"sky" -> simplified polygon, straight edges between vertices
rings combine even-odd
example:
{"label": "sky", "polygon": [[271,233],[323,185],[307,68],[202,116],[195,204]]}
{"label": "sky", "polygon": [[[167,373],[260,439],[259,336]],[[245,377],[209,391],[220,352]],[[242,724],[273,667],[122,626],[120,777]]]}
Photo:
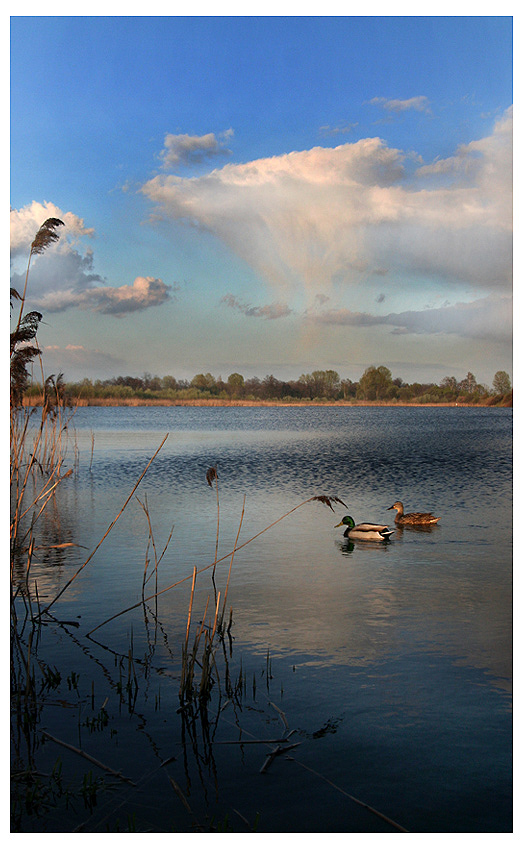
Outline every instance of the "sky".
{"label": "sky", "polygon": [[59,242],[30,262],[27,306],[44,314],[38,335],[46,374],[63,372],[66,381],[148,374],[189,380],[200,371],[226,380],[230,373],[288,380],[318,369],[332,369],[356,382],[368,366],[384,365],[403,381],[440,382],[445,376],[464,377],[469,372],[489,387],[497,370],[512,371],[512,18],[487,16],[170,16],[10,17],[10,116],[11,286],[23,291],[30,245],[40,225],[51,216],[63,220]]}

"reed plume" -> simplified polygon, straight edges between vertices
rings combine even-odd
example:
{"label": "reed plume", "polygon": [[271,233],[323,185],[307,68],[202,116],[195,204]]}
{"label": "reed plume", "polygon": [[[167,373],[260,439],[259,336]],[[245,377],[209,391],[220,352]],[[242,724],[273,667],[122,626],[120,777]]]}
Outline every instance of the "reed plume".
{"label": "reed plume", "polygon": [[20,300],[20,308],[17,323],[15,329],[10,335],[10,366],[11,388],[11,405],[18,408],[22,403],[24,390],[27,384],[28,376],[27,365],[42,353],[37,345],[36,338],[37,330],[43,315],[36,310],[23,315],[25,305],[30,265],[32,257],[43,253],[47,247],[60,239],[56,229],[65,224],[59,218],[49,218],[40,227],[31,245],[26,273],[23,292],[21,296],[16,289],[11,288],[10,292],[12,309],[13,299]]}
{"label": "reed plume", "polygon": [[40,227],[31,245],[26,274],[23,293],[22,296],[16,295],[21,302],[19,317],[17,324],[17,331],[21,323],[23,310],[25,304],[30,264],[32,257],[43,253],[48,247],[59,239],[59,235],[56,231],[57,228],[65,225],[63,221],[57,218],[49,218]]}

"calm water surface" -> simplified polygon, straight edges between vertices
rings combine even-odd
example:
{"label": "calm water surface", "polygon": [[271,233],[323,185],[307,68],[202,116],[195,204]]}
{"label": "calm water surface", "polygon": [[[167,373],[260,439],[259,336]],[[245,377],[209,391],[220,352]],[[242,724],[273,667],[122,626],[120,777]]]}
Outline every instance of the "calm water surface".
{"label": "calm water surface", "polygon": [[[57,617],[78,618],[79,629],[45,628],[41,647],[60,669],[77,670],[85,688],[83,718],[108,697],[109,729],[85,731],[76,708],[56,713],[50,705],[45,718],[48,730],[134,778],[137,788],[116,786],[85,819],[84,831],[105,831],[132,813],[141,831],[191,831],[193,823],[227,823],[236,832],[247,831],[259,812],[258,832],[393,832],[396,828],[353,800],[361,800],[412,832],[511,832],[512,411],[504,409],[422,408],[83,408],[75,414],[70,456],[78,471],[64,483],[55,516],[48,516],[46,534],[84,546],[42,558],[32,569],[43,597],[52,598],[100,540],[166,433],[170,435],[112,532],[54,609]],[[206,483],[206,471],[215,464],[218,470],[219,558],[232,551],[239,527],[239,546],[312,495],[337,496],[348,505],[333,512],[324,504],[310,501],[235,554],[226,606],[233,610],[228,662],[231,679],[244,682],[241,701],[220,699],[217,683],[209,709],[210,726],[183,724],[178,708],[180,650],[186,626],[190,579],[158,597],[157,622],[139,606],[86,635],[106,619],[139,602],[146,558],[153,558],[144,506],[148,508],[158,555],[173,535],[158,568],[159,590],[214,562],[217,531],[217,491]],[[442,519],[433,530],[398,529],[389,544],[348,543],[335,525],[348,512],[358,521],[394,522],[388,507],[399,498],[407,510],[431,510]],[[138,684],[136,702],[123,708],[117,686],[116,659],[128,654],[130,640]],[[272,747],[259,743],[237,743],[277,738],[291,730],[295,748],[277,756],[265,773],[259,771]],[[200,619],[213,588],[209,569],[198,578],[193,608]],[[49,831],[73,831],[81,816],[49,813]],[[216,565],[215,584],[224,593],[230,558]],[[180,788],[194,815],[189,815],[170,780]],[[50,765],[58,754],[46,743]]]}

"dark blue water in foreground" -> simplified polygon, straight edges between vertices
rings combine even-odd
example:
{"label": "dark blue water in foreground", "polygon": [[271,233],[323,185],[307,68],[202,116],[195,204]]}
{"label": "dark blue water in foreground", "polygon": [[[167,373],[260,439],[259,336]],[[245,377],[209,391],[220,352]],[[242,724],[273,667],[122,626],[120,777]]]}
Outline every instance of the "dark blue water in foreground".
{"label": "dark blue water in foreground", "polygon": [[[50,732],[116,767],[138,784],[114,787],[89,814],[48,814],[47,831],[72,831],[83,818],[85,831],[105,831],[132,814],[141,831],[192,831],[195,824],[226,824],[236,832],[247,831],[259,812],[258,832],[395,832],[395,827],[359,803],[363,802],[411,832],[511,832],[512,717],[511,713],[512,583],[512,411],[504,409],[430,408],[309,408],[83,408],[76,413],[70,443],[77,473],[65,482],[57,510],[61,536],[83,546],[40,561],[32,568],[42,596],[52,599],[105,533],[166,433],[170,436],[114,529],[54,608],[57,617],[78,619],[79,629],[46,628],[39,650],[58,666],[78,670],[85,689],[80,715],[86,719],[107,698],[108,727],[84,731],[77,706],[59,713],[49,705],[44,719]],[[240,701],[223,697],[223,682],[215,684],[206,722],[184,723],[178,709],[180,650],[185,632],[190,580],[159,596],[156,620],[139,606],[86,635],[106,619],[139,602],[145,562],[153,558],[144,504],[149,513],[158,555],[170,541],[158,569],[159,590],[214,562],[217,530],[217,491],[206,483],[206,471],[215,464],[218,471],[219,558],[239,546],[312,495],[342,498],[349,508],[308,502],[235,554],[226,604],[233,611],[227,660],[230,679],[242,682]],[[442,519],[433,530],[398,529],[389,544],[348,544],[335,524],[348,512],[358,521],[394,522],[389,506],[400,498],[407,510],[431,510]],[[138,690],[133,706],[121,702],[117,680],[131,641]],[[254,743],[290,733],[295,748],[277,756],[265,772],[259,772],[273,745]],[[213,588],[209,569],[198,578],[194,605],[195,619],[201,618]],[[215,584],[223,596],[230,564],[229,557],[216,566]],[[50,765],[58,755],[46,741]],[[57,535],[51,519],[44,533]]]}

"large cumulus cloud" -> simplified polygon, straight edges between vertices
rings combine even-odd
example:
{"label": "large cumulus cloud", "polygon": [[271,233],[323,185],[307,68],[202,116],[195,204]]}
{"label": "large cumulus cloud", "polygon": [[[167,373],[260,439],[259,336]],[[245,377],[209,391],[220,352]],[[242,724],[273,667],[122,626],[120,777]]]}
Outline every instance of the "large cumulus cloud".
{"label": "large cumulus cloud", "polygon": [[[146,182],[141,189],[154,205],[154,213],[210,232],[247,263],[272,287],[274,303],[289,303],[293,295],[303,295],[310,306],[319,294],[330,293],[333,283],[348,300],[352,289],[379,273],[382,292],[387,294],[387,286],[397,291],[402,275],[424,287],[431,278],[448,289],[450,299],[466,290],[468,299],[510,295],[512,283],[512,112],[510,108],[494,126],[490,135],[460,147],[453,156],[424,165],[416,155],[388,147],[381,138],[369,138],[331,148],[320,147],[240,164],[229,164],[198,177],[184,178],[174,174],[161,174]],[[419,98],[414,102],[390,102],[389,108],[429,109],[425,98]]]}

